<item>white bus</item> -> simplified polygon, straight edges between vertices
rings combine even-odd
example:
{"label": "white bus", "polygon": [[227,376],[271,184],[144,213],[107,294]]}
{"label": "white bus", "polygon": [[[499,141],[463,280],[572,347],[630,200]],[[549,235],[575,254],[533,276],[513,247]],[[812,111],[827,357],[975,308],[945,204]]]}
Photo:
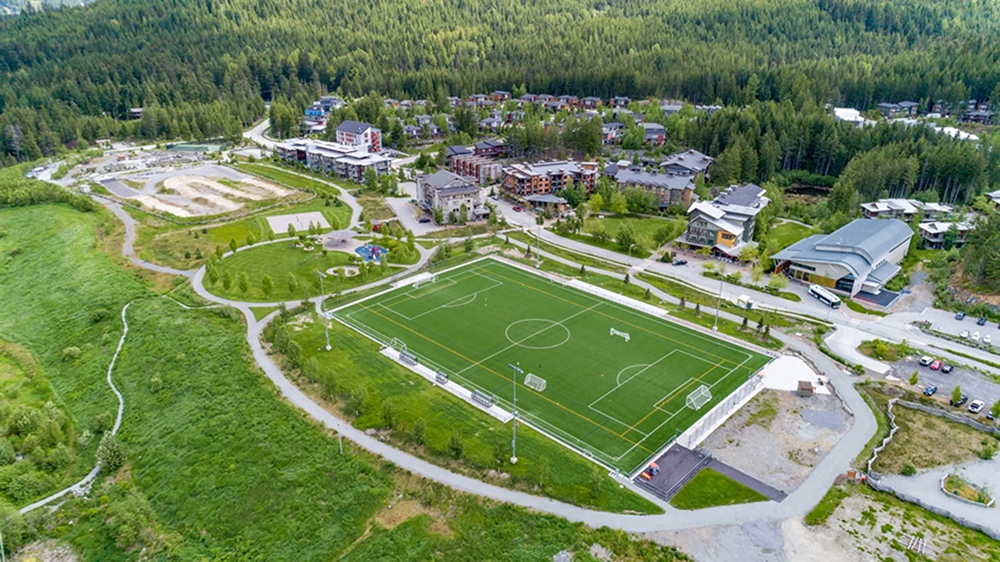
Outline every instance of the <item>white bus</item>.
{"label": "white bus", "polygon": [[836,309],[840,307],[841,301],[838,297],[828,290],[818,285],[813,284],[809,286],[809,294],[826,304],[832,308]]}

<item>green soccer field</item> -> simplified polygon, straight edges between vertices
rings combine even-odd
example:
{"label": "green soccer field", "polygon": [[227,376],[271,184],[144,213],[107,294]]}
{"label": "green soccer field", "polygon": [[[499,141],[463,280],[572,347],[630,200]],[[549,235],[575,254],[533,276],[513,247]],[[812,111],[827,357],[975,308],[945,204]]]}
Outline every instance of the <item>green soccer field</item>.
{"label": "green soccer field", "polygon": [[[606,300],[493,259],[484,259],[438,275],[436,282],[398,288],[336,310],[332,316],[382,342],[400,339],[422,364],[446,372],[454,383],[495,396],[499,406],[510,409],[513,388],[511,364],[518,364],[525,374],[517,376],[518,417],[607,465],[629,473],[733,391],[770,360],[766,356],[676,324],[668,320]],[[687,396],[703,385],[711,391],[711,400],[697,411],[687,407]],[[524,384],[528,373],[546,380],[542,392]],[[611,335],[613,329],[628,335]]]}

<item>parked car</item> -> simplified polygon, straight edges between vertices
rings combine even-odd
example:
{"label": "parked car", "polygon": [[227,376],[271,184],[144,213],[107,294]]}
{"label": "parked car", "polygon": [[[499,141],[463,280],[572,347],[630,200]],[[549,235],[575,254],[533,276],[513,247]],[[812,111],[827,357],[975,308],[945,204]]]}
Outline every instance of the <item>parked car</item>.
{"label": "parked car", "polygon": [[980,332],[978,331],[976,331],[972,334],[971,339],[973,341],[979,341],[981,336]]}
{"label": "parked car", "polygon": [[682,259],[678,259],[673,261],[673,265],[676,266],[682,266],[687,264],[688,262]]}
{"label": "parked car", "polygon": [[980,316],[977,321],[977,325],[982,326],[984,326],[986,323],[986,317],[984,316]]}
{"label": "parked car", "polygon": [[431,221],[431,219],[427,217],[421,217],[418,222],[421,223],[430,223]]}
{"label": "parked car", "polygon": [[971,402],[968,408],[969,412],[974,414],[978,414],[984,408],[985,404],[982,400],[977,399]]}
{"label": "parked car", "polygon": [[955,317],[956,320],[964,320],[965,316],[965,313],[960,311],[960,312],[957,313]]}
{"label": "parked car", "polygon": [[950,364],[944,363],[941,368],[942,373],[951,373],[954,367]]}
{"label": "parked car", "polygon": [[967,330],[963,330],[960,335],[961,338],[965,339],[969,338],[969,331]]}
{"label": "parked car", "polygon": [[968,397],[966,395],[962,395],[959,399],[958,401],[952,401],[951,404],[954,407],[959,407],[963,405],[968,401]]}
{"label": "parked car", "polygon": [[523,209],[519,206],[514,206],[513,209],[514,212],[521,212],[522,210]]}
{"label": "parked car", "polygon": [[934,360],[929,366],[931,370],[938,370],[942,367],[942,362],[939,360]]}
{"label": "parked car", "polygon": [[930,385],[924,389],[923,394],[926,396],[932,396],[937,392],[938,388],[934,385]]}
{"label": "parked car", "polygon": [[924,356],[920,358],[919,363],[920,366],[927,366],[931,364],[934,360],[932,357],[928,356]]}
{"label": "parked car", "polygon": [[983,336],[983,340],[982,340],[984,344],[991,344],[992,340],[992,336],[990,334],[986,334]]}

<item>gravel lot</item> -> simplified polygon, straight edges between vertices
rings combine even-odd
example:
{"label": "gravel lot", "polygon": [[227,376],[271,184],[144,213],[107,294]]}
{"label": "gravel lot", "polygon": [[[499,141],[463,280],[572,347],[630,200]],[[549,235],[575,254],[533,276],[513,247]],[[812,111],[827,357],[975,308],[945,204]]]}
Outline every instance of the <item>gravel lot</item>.
{"label": "gravel lot", "polygon": [[946,374],[941,371],[919,366],[919,357],[908,358],[891,364],[892,369],[891,374],[907,382],[915,369],[919,374],[919,382],[918,386],[922,389],[930,385],[938,386],[938,391],[935,397],[945,403],[949,400],[950,394],[956,385],[961,386],[962,392],[968,396],[970,401],[977,399],[983,400],[988,407],[980,414],[982,421],[986,421],[984,417],[988,409],[996,400],[1000,400],[1000,385],[986,378],[979,372],[956,365],[951,373]]}
{"label": "gravel lot", "polygon": [[852,421],[837,396],[815,395],[809,398],[802,398],[793,393],[765,390],[759,394],[710,436],[702,445],[721,461],[780,490],[791,491],[803,482],[813,466],[823,458],[849,429]]}

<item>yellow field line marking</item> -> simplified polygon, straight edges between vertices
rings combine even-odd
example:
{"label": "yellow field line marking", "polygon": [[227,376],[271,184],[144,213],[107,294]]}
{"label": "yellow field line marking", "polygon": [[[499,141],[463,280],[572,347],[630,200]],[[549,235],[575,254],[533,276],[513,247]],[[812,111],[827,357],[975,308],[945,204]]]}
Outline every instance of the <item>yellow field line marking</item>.
{"label": "yellow field line marking", "polygon": [[720,366],[723,362],[719,362],[711,368],[695,379],[690,380],[670,393],[660,404],[655,405],[653,409],[638,422],[631,427],[628,431],[632,431],[633,430],[655,412],[660,411],[659,406],[669,400],[672,395],[682,391],[694,383],[699,381]]}

